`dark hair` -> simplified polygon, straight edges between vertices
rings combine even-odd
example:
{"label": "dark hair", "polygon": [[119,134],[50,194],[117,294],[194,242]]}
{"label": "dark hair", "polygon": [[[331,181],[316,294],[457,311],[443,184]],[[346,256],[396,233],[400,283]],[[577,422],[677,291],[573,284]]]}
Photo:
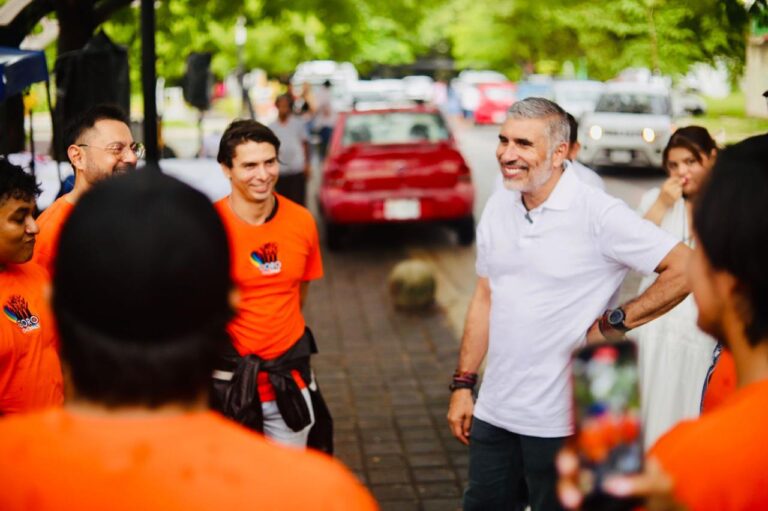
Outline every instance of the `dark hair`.
{"label": "dark hair", "polygon": [[228,241],[222,223],[209,200],[201,193],[171,177],[145,170],[101,182],[81,199],[62,229],[54,271],[52,304],[61,339],[61,353],[78,396],[108,406],[160,406],[164,404],[196,401],[209,385],[216,352],[227,342],[226,325],[233,314],[228,300],[231,287]]}
{"label": "dark hair", "polygon": [[703,159],[703,155],[709,155],[713,150],[717,150],[717,145],[705,127],[697,126],[688,126],[679,129],[674,132],[663,151],[663,161],[662,165],[666,170],[668,162],[668,156],[671,149],[676,148],[683,148],[689,150],[697,161],[701,163]]}
{"label": "dark hair", "polygon": [[571,146],[577,142],[578,138],[578,122],[574,116],[566,111],[566,114],[570,130],[569,141],[569,145]]}
{"label": "dark hair", "polygon": [[705,185],[695,201],[693,221],[700,245],[713,267],[726,271],[735,277],[742,287],[749,309],[746,325],[746,336],[753,346],[768,336],[768,274],[765,264],[768,258],[768,134],[747,139],[722,151]]}
{"label": "dark hair", "polygon": [[14,165],[4,158],[0,158],[0,203],[5,202],[8,198],[26,201],[34,200],[40,195],[41,190],[34,176],[26,173],[21,167]]}
{"label": "dark hair", "polygon": [[277,106],[280,101],[284,100],[288,101],[289,108],[293,110],[294,103],[294,99],[292,95],[285,93],[287,94],[282,94],[278,96],[275,100],[275,106]]}
{"label": "dark hair", "polygon": [[130,126],[130,121],[123,109],[116,105],[110,104],[99,104],[75,116],[68,124],[65,130],[64,142],[66,147],[75,143],[82,136],[84,132],[94,127],[97,122],[101,120],[113,120],[118,121]]}
{"label": "dark hair", "polygon": [[229,125],[225,131],[220,142],[217,161],[231,168],[233,159],[237,146],[251,141],[259,143],[268,143],[274,146],[276,154],[279,154],[280,142],[277,136],[266,126],[254,120],[236,120]]}

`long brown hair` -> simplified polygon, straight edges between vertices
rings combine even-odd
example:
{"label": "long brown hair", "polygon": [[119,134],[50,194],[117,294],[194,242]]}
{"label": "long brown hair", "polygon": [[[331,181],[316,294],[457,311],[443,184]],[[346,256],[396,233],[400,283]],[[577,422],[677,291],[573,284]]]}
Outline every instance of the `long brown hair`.
{"label": "long brown hair", "polygon": [[703,155],[710,155],[712,151],[718,149],[716,143],[706,128],[696,125],[684,127],[679,129],[672,135],[663,152],[663,168],[667,169],[669,151],[674,148],[683,148],[689,150],[698,162],[702,163],[703,159]]}

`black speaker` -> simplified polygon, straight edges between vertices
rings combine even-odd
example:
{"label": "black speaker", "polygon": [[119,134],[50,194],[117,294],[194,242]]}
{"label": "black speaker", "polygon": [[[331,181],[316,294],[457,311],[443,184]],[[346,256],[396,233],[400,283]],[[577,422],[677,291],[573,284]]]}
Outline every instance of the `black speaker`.
{"label": "black speaker", "polygon": [[118,105],[126,112],[130,112],[130,82],[128,56],[126,48],[113,43],[105,33],[99,32],[82,49],[65,53],[57,58],[54,69],[56,82],[56,102],[54,112],[54,127],[55,153],[59,161],[66,161],[66,157],[63,138],[63,131],[67,122],[75,116],[98,104],[109,103]]}
{"label": "black speaker", "polygon": [[188,103],[197,108],[204,111],[209,109],[211,104],[213,84],[213,76],[210,70],[210,66],[212,57],[211,53],[205,52],[194,52],[188,55],[186,62],[186,72],[183,81],[183,94],[184,98]]}

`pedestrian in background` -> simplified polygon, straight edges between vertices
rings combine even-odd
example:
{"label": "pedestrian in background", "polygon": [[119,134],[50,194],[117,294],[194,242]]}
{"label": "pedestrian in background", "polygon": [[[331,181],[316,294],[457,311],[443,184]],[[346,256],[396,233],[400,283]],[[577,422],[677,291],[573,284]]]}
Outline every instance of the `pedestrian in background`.
{"label": "pedestrian in background", "polygon": [[[697,313],[694,298],[690,296],[665,315],[637,329],[633,336],[637,340],[642,401],[642,420],[644,431],[644,445],[649,449],[661,435],[681,420],[696,417],[701,408],[702,390],[717,341],[695,327]],[[663,164],[669,175],[660,188],[653,188],[642,196],[639,213],[688,246],[693,248],[692,212],[693,202],[715,163],[718,150],[715,142],[706,129],[698,125],[678,129],[672,136],[663,151]],[[640,293],[655,281],[655,274],[641,280]]]}
{"label": "pedestrian in background", "polygon": [[158,171],[122,176],[95,186],[80,202],[62,229],[53,290],[53,309],[61,334],[62,356],[68,373],[68,402],[64,408],[0,420],[0,508],[5,511],[102,510],[186,511],[254,507],[273,510],[375,510],[372,498],[346,469],[327,456],[282,448],[208,410],[207,394],[218,345],[227,342],[226,324],[231,317],[234,297],[230,276],[228,242],[222,223],[206,196],[188,186]]}
{"label": "pedestrian in background", "polygon": [[[624,202],[580,181],[575,174],[564,169],[569,141],[569,126],[566,114],[557,104],[542,98],[528,98],[513,104],[501,129],[496,154],[507,191],[499,190],[490,197],[477,229],[477,286],[469,305],[448,414],[450,428],[457,440],[469,445],[469,476],[464,501],[464,510],[513,509],[520,499],[518,489],[527,482],[532,511],[560,510],[555,489],[557,478],[554,460],[565,439],[573,433],[569,371],[571,353],[586,342],[620,338],[628,330],[653,319],[680,302],[688,292],[684,270],[691,250],[629,209]],[[642,295],[618,308],[607,310],[611,298],[630,268],[643,273],[659,272],[659,279]],[[485,355],[488,361],[476,405],[472,393]]]}
{"label": "pedestrian in background", "polygon": [[224,173],[231,183],[232,194],[215,203],[230,238],[233,279],[241,297],[237,313],[228,329],[233,342],[223,349],[214,377],[213,405],[224,414],[278,442],[302,448],[308,444],[310,433],[317,419],[315,432],[326,431],[319,442],[311,445],[328,451],[332,450],[330,416],[315,384],[309,357],[317,351],[313,335],[307,327],[301,310],[310,281],[321,278],[323,271],[316,224],[308,210],[274,192],[280,168],[278,158],[281,142],[269,128],[255,121],[234,121],[223,134],[217,158]]}
{"label": "pedestrian in background", "polygon": [[90,190],[93,185],[110,176],[135,169],[138,159],[142,157],[144,152],[143,145],[134,142],[130,129],[128,116],[118,107],[113,105],[97,105],[80,114],[70,121],[65,131],[65,144],[67,144],[67,154],[75,174],[75,182],[72,191],[60,197],[43,212],[38,219],[40,233],[35,249],[34,261],[52,271],[59,233],[63,224],[80,198]]}
{"label": "pedestrian in background", "polygon": [[[48,272],[38,264],[30,262],[39,230],[34,219],[35,201],[40,192],[33,176],[27,174],[19,167],[11,164],[4,158],[0,158],[0,305],[3,317],[0,321],[0,416],[21,413],[61,405],[63,400],[63,387],[61,367],[57,350],[58,340],[46,295],[49,284]],[[3,465],[12,465],[12,457],[4,457]]]}
{"label": "pedestrian in background", "polygon": [[280,172],[276,187],[277,193],[303,206],[306,202],[306,192],[307,182],[310,177],[310,154],[309,143],[305,123],[293,113],[293,97],[287,94],[278,96],[275,103],[278,113],[278,118],[268,126],[273,131],[280,141],[280,150],[279,154]]}
{"label": "pedestrian in background", "polygon": [[315,108],[314,127],[320,137],[319,150],[320,161],[323,161],[326,156],[332,133],[336,120],[336,113],[334,110],[332,92],[332,84],[330,80],[326,80],[322,85],[315,93]]}

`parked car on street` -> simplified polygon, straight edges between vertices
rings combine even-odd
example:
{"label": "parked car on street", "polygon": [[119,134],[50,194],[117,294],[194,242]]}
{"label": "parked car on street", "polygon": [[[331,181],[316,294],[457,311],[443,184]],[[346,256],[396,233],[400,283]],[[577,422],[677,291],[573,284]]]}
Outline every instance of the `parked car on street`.
{"label": "parked car on street", "polygon": [[418,105],[413,107],[379,110],[343,112],[338,118],[323,171],[318,200],[328,246],[332,251],[339,248],[349,227],[389,223],[426,222],[444,223],[456,230],[459,244],[468,245],[474,241],[475,232],[473,206],[475,193],[469,168],[460,152],[440,112],[433,107]]}
{"label": "parked car on street", "polygon": [[598,101],[594,112],[586,114],[581,120],[579,139],[582,145],[579,160],[589,166],[661,167],[663,150],[673,130],[672,121],[673,115],[669,91],[665,86],[642,83],[612,83],[608,85]]}
{"label": "parked car on street", "polygon": [[515,93],[516,88],[514,84],[510,82],[498,82],[494,83],[485,83],[477,84],[477,88],[479,93],[479,102],[474,114],[474,120],[476,124],[500,124],[504,122],[509,108],[514,103],[516,98]]}
{"label": "parked car on street", "polygon": [[553,83],[553,89],[554,101],[577,119],[581,119],[586,113],[593,112],[596,106],[598,100],[605,87],[603,82],[588,80],[558,80]]}

